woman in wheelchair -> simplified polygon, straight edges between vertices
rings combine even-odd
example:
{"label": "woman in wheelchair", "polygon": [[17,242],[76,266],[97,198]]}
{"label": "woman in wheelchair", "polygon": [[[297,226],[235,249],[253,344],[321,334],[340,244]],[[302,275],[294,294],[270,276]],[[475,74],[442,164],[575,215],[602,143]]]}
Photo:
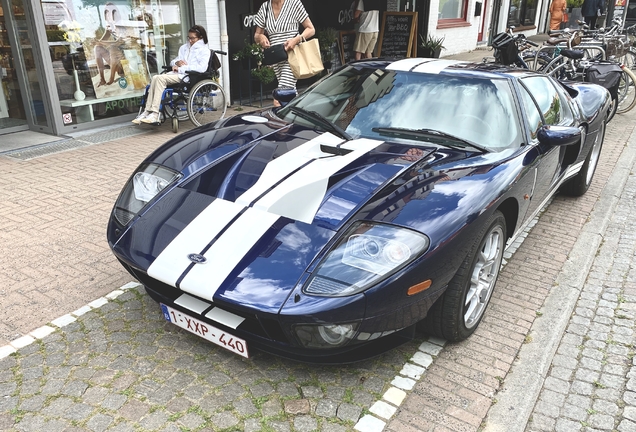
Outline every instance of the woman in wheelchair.
{"label": "woman in wheelchair", "polygon": [[187,71],[205,72],[207,70],[210,56],[210,51],[207,46],[208,40],[206,31],[201,25],[195,25],[188,30],[188,42],[183,45],[179,48],[178,56],[171,63],[172,69],[170,72],[153,76],[151,81],[146,100],[146,106],[145,111],[132,121],[134,124],[147,123],[151,124],[159,122],[159,117],[160,105],[163,92],[168,85],[181,82],[186,76]]}

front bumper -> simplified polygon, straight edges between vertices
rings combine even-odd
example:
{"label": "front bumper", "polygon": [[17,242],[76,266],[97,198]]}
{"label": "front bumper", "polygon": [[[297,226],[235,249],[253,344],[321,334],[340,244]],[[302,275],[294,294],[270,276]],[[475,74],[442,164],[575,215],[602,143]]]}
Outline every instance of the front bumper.
{"label": "front bumper", "polygon": [[[292,340],[279,321],[277,315],[256,312],[250,313],[223,305],[220,309],[241,319],[241,323],[236,328],[232,328],[220,322],[205,317],[205,311],[200,313],[184,307],[176,303],[177,299],[183,296],[183,292],[149,277],[147,274],[120,261],[125,268],[138,280],[144,285],[146,291],[153,300],[166,305],[187,315],[246,341],[250,352],[255,349],[282,357],[302,362],[320,364],[343,364],[357,362],[371,358],[388,351],[413,339],[415,335],[415,324],[411,325],[401,330],[370,341],[351,344],[339,348],[325,349],[308,349],[298,345]],[[220,308],[216,303],[213,307]]]}

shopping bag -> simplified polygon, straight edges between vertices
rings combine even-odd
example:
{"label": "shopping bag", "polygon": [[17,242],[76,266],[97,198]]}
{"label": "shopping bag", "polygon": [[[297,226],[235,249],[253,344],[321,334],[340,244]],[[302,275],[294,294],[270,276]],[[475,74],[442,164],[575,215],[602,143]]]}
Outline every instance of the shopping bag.
{"label": "shopping bag", "polygon": [[295,79],[302,79],[311,77],[323,71],[324,68],[321,57],[318,39],[313,39],[306,41],[304,40],[293,48],[293,50],[288,52],[288,61]]}
{"label": "shopping bag", "polygon": [[263,50],[263,56],[262,65],[266,66],[271,65],[287,60],[288,56],[283,43],[279,44],[273,45]]}

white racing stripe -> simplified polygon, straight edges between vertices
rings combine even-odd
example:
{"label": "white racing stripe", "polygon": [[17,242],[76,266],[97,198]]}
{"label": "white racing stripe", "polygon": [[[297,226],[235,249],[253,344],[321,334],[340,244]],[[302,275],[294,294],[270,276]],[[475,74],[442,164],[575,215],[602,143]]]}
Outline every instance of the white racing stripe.
{"label": "white racing stripe", "polygon": [[329,133],[325,133],[299,146],[292,150],[269,162],[260,176],[256,183],[236,200],[238,204],[249,205],[260,196],[277,183],[309,161],[319,157],[325,157],[324,153],[320,152],[320,144],[334,146],[340,144],[343,140]]}
{"label": "white racing stripe", "polygon": [[382,141],[366,139],[360,139],[343,144],[341,148],[353,150],[345,155],[322,158],[316,160],[300,171],[289,177],[255,204],[254,208],[280,215],[309,224],[311,224],[324,198],[330,177],[337,172],[363,155],[380,145]]}
{"label": "white racing stripe", "polygon": [[464,61],[454,60],[450,60],[438,59],[433,62],[428,62],[420,65],[413,69],[413,72],[426,73],[433,74],[437,74],[448,67],[460,63],[465,63]]}
{"label": "white racing stripe", "polygon": [[435,61],[436,59],[411,58],[402,59],[397,61],[390,64],[385,68],[388,70],[405,71],[409,71],[415,67],[421,64]]}
{"label": "white racing stripe", "polygon": [[154,261],[148,269],[148,275],[170,285],[175,286],[178,279],[191,263],[188,255],[194,253],[200,253],[217,234],[237,215],[243,210],[243,206],[226,200],[216,199],[179,233]]}
{"label": "white racing stripe", "polygon": [[[343,141],[331,134],[324,134],[282,155],[269,163],[254,186],[247,191],[234,203],[217,198],[181,232],[152,263],[148,270],[150,276],[173,286],[184,276],[178,286],[184,291],[204,299],[212,300],[215,292],[242,259],[273,224],[282,216],[308,223],[312,222],[325,195],[330,177],[346,166],[384,142],[366,139],[353,140],[345,143],[341,147],[352,151],[344,156],[321,152],[320,145],[335,146]],[[206,262],[195,265],[184,275],[192,263],[187,255],[201,253],[218,234],[243,210],[245,211],[210,247],[205,253]],[[304,165],[306,166],[290,176],[289,175]],[[253,208],[247,208],[253,203]]]}
{"label": "white racing stripe", "polygon": [[179,285],[182,290],[202,298],[212,300],[217,289],[234,269],[238,263],[271,226],[277,221],[280,216],[250,208],[235,221],[212,246],[204,255],[208,259],[205,264],[196,265],[189,271]]}

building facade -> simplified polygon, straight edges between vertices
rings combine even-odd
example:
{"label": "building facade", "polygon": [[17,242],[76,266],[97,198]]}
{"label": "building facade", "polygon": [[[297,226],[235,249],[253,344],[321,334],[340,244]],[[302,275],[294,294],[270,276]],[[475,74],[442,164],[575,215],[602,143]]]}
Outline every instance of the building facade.
{"label": "building facade", "polygon": [[[222,56],[221,83],[234,101],[241,101],[254,91],[260,90],[250,78],[249,67],[232,60],[232,55],[253,40],[253,17],[264,0],[0,0],[0,135],[23,130],[31,130],[55,135],[104,126],[132,119],[138,110],[145,85],[170,62],[186,39],[188,27],[196,23],[208,29],[210,48],[228,52],[228,56]],[[536,33],[547,18],[545,0],[384,0],[382,12],[417,12],[415,41],[428,35],[444,38],[442,56],[472,50],[481,44],[485,45],[493,35],[511,25],[519,27],[529,35]],[[302,0],[316,28],[331,28],[342,34],[353,34],[353,0]],[[339,43],[332,48],[338,60]]]}

